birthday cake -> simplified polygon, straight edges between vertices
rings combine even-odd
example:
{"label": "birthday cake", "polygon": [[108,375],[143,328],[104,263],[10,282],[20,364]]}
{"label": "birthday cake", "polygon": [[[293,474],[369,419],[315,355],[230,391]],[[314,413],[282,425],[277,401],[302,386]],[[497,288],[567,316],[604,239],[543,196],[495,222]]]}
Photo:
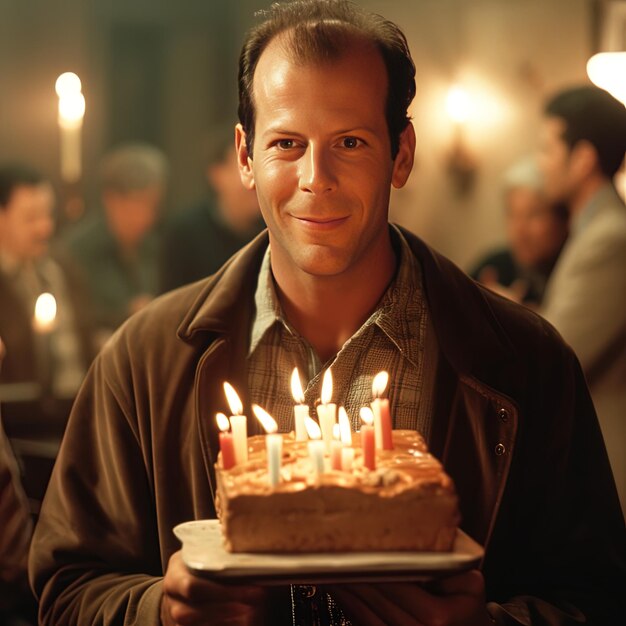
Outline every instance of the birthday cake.
{"label": "birthday cake", "polygon": [[250,552],[291,553],[357,551],[451,551],[460,519],[456,492],[451,478],[445,474],[441,465],[428,451],[422,436],[414,431],[393,430],[393,450],[376,450],[376,467],[370,470],[365,466],[358,433],[353,434],[354,459],[347,471],[330,468],[330,461],[326,457],[324,471],[315,470],[305,441],[296,441],[293,433],[283,435],[279,483],[272,485],[269,480],[265,436],[248,437],[248,461],[224,470],[221,453],[216,464],[217,488],[216,506],[221,522],[226,549],[233,552]]}

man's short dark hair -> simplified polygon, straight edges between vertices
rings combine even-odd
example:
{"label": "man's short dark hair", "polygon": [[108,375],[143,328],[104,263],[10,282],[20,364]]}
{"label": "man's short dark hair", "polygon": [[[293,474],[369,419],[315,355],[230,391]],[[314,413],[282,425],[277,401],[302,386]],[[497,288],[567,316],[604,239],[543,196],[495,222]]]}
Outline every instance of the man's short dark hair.
{"label": "man's short dark hair", "polygon": [[300,62],[327,61],[337,58],[351,46],[355,36],[365,39],[375,45],[380,52],[386,67],[388,79],[388,91],[386,101],[386,116],[391,145],[391,155],[394,159],[398,152],[400,136],[409,121],[407,110],[415,94],[415,67],[404,35],[397,25],[379,15],[364,11],[348,0],[295,0],[291,2],[274,3],[269,10],[259,13],[267,19],[249,31],[243,46],[239,61],[239,119],[245,132],[248,152],[252,157],[254,137],[255,113],[253,90],[253,79],[258,60],[270,41],[283,32],[291,31],[288,45],[295,59]]}
{"label": "man's short dark hair", "polygon": [[15,189],[20,186],[26,186],[31,187],[40,185],[46,180],[40,172],[27,165],[15,163],[0,165],[0,210],[4,210],[7,206]]}
{"label": "man's short dark hair", "polygon": [[605,90],[592,86],[581,86],[560,92],[546,104],[545,113],[549,116],[560,118],[565,122],[565,128],[562,137],[571,150],[580,141],[588,141],[596,149],[600,169],[607,177],[612,178],[621,166],[626,150],[626,109],[624,105]]}

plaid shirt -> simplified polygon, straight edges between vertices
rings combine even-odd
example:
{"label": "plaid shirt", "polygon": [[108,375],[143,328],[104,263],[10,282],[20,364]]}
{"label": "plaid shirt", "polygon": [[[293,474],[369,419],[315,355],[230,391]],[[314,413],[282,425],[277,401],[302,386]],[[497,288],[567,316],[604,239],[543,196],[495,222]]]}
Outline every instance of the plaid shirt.
{"label": "plaid shirt", "polygon": [[364,324],[342,347],[334,358],[323,364],[308,342],[291,326],[281,310],[270,266],[270,251],[268,247],[261,267],[255,296],[256,316],[252,326],[248,363],[248,382],[251,400],[266,409],[278,421],[280,431],[287,432],[294,429],[293,400],[290,388],[292,368],[298,367],[311,416],[320,396],[323,373],[330,366],[333,377],[333,402],[346,408],[354,431],[360,429],[359,409],[372,401],[372,377],[383,369],[389,373],[389,384],[385,394],[389,399],[394,428],[418,430],[429,440],[432,393],[432,377],[436,371],[434,337],[422,288],[421,267],[398,230],[391,226],[398,264],[396,275],[380,301],[379,305]]}

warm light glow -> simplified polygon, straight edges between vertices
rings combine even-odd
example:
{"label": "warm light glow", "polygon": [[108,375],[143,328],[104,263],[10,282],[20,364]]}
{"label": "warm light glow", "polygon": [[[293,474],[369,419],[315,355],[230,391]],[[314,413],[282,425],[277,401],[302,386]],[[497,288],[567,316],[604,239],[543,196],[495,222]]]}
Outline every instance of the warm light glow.
{"label": "warm light glow", "polygon": [[300,404],[304,404],[305,400],[304,394],[297,366],[292,372],[291,381],[291,388],[292,396],[296,402]]}
{"label": "warm light glow", "polygon": [[305,425],[307,433],[310,439],[321,439],[322,434],[320,427],[316,421],[309,416],[305,416]]}
{"label": "warm light glow", "polygon": [[469,117],[471,106],[470,98],[466,90],[459,86],[455,85],[449,89],[446,99],[446,109],[449,116],[455,123],[464,123]]}
{"label": "warm light glow", "polygon": [[34,316],[37,326],[41,329],[47,329],[51,327],[55,320],[57,312],[57,305],[54,296],[50,293],[41,293],[36,300]]}
{"label": "warm light glow", "polygon": [[327,369],[324,374],[322,386],[321,397],[321,402],[324,404],[329,404],[331,401],[333,388],[333,384],[331,370]]}
{"label": "warm light glow", "polygon": [[227,416],[223,413],[219,412],[216,415],[217,424],[220,431],[224,432],[228,432],[230,427],[230,423]]}
{"label": "warm light glow", "polygon": [[352,436],[349,418],[346,411],[343,406],[339,408],[338,426],[340,430],[340,438],[341,442],[345,445],[352,445]]}
{"label": "warm light glow", "polygon": [[59,99],[59,119],[60,123],[68,125],[75,125],[81,122],[85,113],[85,99],[82,93],[73,93],[71,94],[65,95]]}
{"label": "warm light glow", "polygon": [[55,90],[59,98],[63,98],[68,95],[80,93],[82,88],[81,82],[78,76],[72,72],[65,72],[58,77],[55,84]]}
{"label": "warm light glow", "polygon": [[360,410],[360,417],[364,424],[368,425],[372,425],[374,421],[374,415],[370,407],[362,407]]}
{"label": "warm light glow", "polygon": [[596,54],[590,58],[587,64],[587,73],[591,81],[597,86],[607,91],[626,105],[626,51],[619,52],[604,52]]}
{"label": "warm light glow", "polygon": [[333,425],[333,439],[337,441],[340,441],[341,435],[340,425],[337,423]]}
{"label": "warm light glow", "polygon": [[375,398],[381,397],[386,389],[388,383],[389,377],[388,373],[385,371],[381,371],[374,377],[372,387],[372,391]]}
{"label": "warm light glow", "polygon": [[253,404],[252,409],[255,415],[260,422],[267,433],[270,434],[276,433],[278,426],[276,420],[266,411],[261,407],[259,405]]}
{"label": "warm light glow", "polygon": [[232,415],[241,415],[243,412],[243,406],[241,401],[238,395],[232,386],[228,382],[224,382],[223,386],[230,409]]}

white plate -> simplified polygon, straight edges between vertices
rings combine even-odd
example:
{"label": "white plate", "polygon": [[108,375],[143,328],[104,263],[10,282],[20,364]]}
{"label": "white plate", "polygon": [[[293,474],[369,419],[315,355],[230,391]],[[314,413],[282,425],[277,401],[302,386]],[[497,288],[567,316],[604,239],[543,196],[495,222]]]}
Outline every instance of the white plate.
{"label": "white plate", "polygon": [[297,554],[231,553],[224,550],[219,520],[199,520],[179,524],[172,530],[183,545],[182,550],[183,561],[196,574],[223,582],[252,582],[263,584],[354,582],[412,580],[423,580],[470,569],[478,564],[483,554],[483,548],[459,529],[452,552],[358,552]]}

